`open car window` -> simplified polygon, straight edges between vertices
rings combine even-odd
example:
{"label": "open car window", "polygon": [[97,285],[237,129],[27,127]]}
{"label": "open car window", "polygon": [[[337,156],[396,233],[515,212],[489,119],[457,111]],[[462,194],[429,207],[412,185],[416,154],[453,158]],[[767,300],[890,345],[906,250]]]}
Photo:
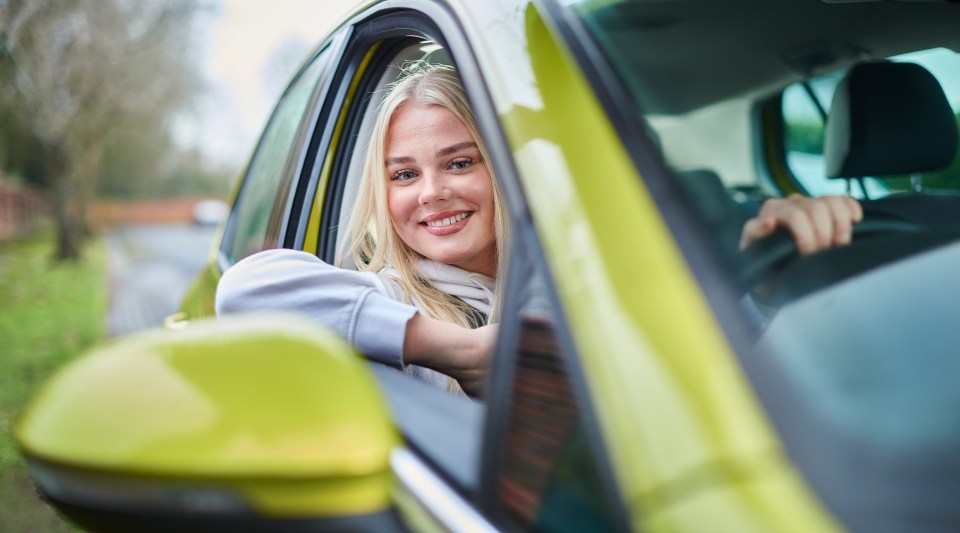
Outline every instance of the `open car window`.
{"label": "open car window", "polygon": [[[360,186],[368,143],[380,105],[391,84],[399,79],[406,64],[417,61],[425,61],[432,64],[451,65],[452,61],[444,48],[432,41],[415,35],[410,29],[403,37],[390,36],[383,40],[358,40],[348,48],[355,57],[364,59],[354,78],[346,78],[339,82],[346,86],[354,85],[356,92],[339,112],[346,118],[338,146],[323,209],[331,212],[328,225],[320,233],[318,247],[320,257],[343,268],[354,269],[353,250],[344,248],[344,242],[351,242],[347,231]],[[392,418],[412,455],[447,482],[454,498],[470,498],[479,491],[480,449],[485,409],[483,402],[463,395],[454,395],[396,369],[369,362],[390,407]],[[384,17],[386,32],[393,31]],[[414,481],[407,486],[417,486]]]}

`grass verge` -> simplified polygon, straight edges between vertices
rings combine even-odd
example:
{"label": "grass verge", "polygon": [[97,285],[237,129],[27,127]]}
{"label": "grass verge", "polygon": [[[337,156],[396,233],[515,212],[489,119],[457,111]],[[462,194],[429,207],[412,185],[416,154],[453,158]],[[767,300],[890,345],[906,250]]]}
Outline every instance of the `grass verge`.
{"label": "grass verge", "polygon": [[97,240],[88,246],[81,261],[61,263],[52,260],[53,240],[49,233],[0,244],[0,530],[16,532],[42,532],[75,531],[37,497],[26,475],[25,466],[11,438],[10,429],[12,422],[40,383],[61,365],[104,337],[107,306],[107,276],[104,246]]}

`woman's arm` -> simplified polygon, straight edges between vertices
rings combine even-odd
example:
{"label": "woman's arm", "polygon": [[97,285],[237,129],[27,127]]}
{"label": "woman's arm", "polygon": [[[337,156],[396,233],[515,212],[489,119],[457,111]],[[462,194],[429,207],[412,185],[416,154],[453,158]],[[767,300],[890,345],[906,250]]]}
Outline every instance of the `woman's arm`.
{"label": "woman's arm", "polygon": [[495,324],[472,329],[441,321],[418,313],[407,324],[403,348],[403,356],[406,363],[431,368],[456,379],[465,392],[476,397],[481,393],[496,338],[497,328]]}
{"label": "woman's arm", "polygon": [[252,255],[226,271],[218,284],[216,299],[217,315],[266,310],[294,312],[309,316],[332,328],[370,359],[400,368],[405,364],[413,364],[439,371],[458,380],[465,391],[473,395],[480,394],[496,335],[496,326],[487,326],[473,330],[431,318],[417,312],[415,308],[384,295],[390,293],[381,279],[374,274],[341,269],[325,263],[312,254],[290,250],[271,250]]}
{"label": "woman's arm", "polygon": [[327,264],[310,253],[288,250],[270,250],[255,254],[239,262],[224,273],[217,287],[215,307],[218,315],[256,311],[282,311],[303,314],[319,321],[332,328],[370,359],[399,368],[403,365],[403,344],[407,323],[417,312],[414,307],[388,297],[383,282],[374,274],[341,269]]}
{"label": "woman's arm", "polygon": [[783,199],[776,198],[765,201],[758,215],[746,222],[741,233],[740,248],[743,249],[752,243],[770,235],[779,228],[786,228],[794,237],[798,252],[803,255],[833,247],[849,244],[852,236],[852,226],[863,218],[862,207],[858,201],[848,196],[836,195],[811,198],[793,194]]}

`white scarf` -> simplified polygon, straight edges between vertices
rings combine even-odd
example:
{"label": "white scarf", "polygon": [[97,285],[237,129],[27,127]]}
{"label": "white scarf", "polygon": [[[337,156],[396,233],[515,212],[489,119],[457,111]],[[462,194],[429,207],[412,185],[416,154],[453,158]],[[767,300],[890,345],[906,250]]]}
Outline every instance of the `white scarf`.
{"label": "white scarf", "polygon": [[489,314],[493,301],[496,281],[492,278],[483,274],[466,271],[457,267],[422,258],[419,264],[420,270],[427,279],[439,290],[456,297],[485,314]]}

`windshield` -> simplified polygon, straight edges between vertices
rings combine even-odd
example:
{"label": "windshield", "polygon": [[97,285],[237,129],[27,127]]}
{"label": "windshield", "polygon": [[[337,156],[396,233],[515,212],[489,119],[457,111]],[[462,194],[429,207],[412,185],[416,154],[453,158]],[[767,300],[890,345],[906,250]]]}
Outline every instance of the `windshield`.
{"label": "windshield", "polygon": [[[960,397],[951,377],[958,373],[960,290],[953,271],[960,262],[960,168],[957,158],[956,125],[960,119],[960,8],[948,2],[852,2],[801,0],[622,1],[564,1],[565,13],[582,32],[574,44],[600,53],[617,107],[649,133],[707,234],[730,261],[736,291],[757,328],[739,359],[793,460],[827,506],[848,528],[866,531],[905,530],[921,522],[935,530],[956,530],[960,522],[954,503],[960,495],[960,434],[956,426]],[[792,194],[847,194],[861,200],[865,214],[851,245],[803,257],[792,254],[789,239],[759,253],[738,250],[738,231],[767,198]],[[865,85],[853,72],[880,72],[889,63],[909,63],[930,74],[933,83],[917,85],[914,79],[877,79]]]}
{"label": "windshield", "polygon": [[[664,178],[678,183],[707,234],[730,264],[741,290],[755,289],[758,281],[787,262],[773,260],[788,252],[740,253],[739,231],[767,199],[797,193],[808,195],[845,194],[862,201],[867,218],[856,230],[860,234],[928,233],[960,229],[960,163],[956,142],[960,108],[960,34],[956,30],[960,10],[944,2],[850,2],[727,0],[566,1],[568,11],[589,37],[578,43],[599,52],[607,60],[597,68],[611,70],[612,76],[603,76],[619,113],[637,122],[646,131],[672,172]],[[829,271],[782,290],[769,301],[774,309],[786,302],[870,268],[918,252],[909,245],[882,257],[820,265]],[[876,68],[880,63],[906,64],[912,72]],[[933,81],[918,86],[914,69]],[[951,240],[928,237],[931,246]]]}

